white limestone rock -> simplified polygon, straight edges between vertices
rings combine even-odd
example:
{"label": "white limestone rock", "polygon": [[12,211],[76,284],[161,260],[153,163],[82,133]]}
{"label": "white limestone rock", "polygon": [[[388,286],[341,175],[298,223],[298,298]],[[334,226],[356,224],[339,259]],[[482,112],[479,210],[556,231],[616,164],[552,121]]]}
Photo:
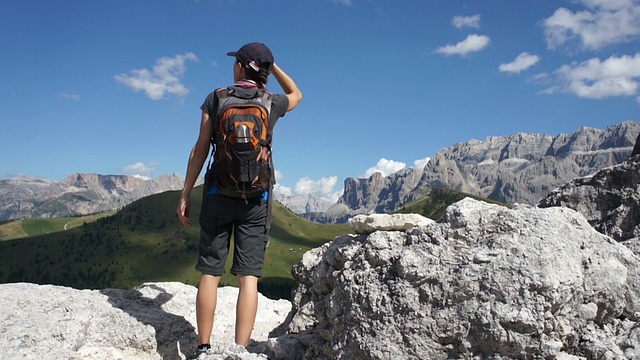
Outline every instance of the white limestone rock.
{"label": "white limestone rock", "polygon": [[[97,290],[79,290],[58,286],[17,283],[18,284],[0,284],[0,359],[151,359],[183,359],[189,357],[197,345],[195,310],[196,287],[180,283],[147,283],[131,291],[115,289]],[[230,356],[236,359],[266,359],[266,355],[253,353],[234,343],[235,309],[238,289],[233,287],[221,287],[218,292],[218,300],[212,342],[214,347],[206,359],[224,359]],[[284,300],[271,300],[259,295],[258,315],[252,336],[253,341],[265,342],[270,331],[283,322],[290,310],[291,302]]]}
{"label": "white limestone rock", "polygon": [[629,249],[593,229],[581,214],[566,208],[542,209],[530,206],[518,206],[514,209],[493,205],[467,198],[450,206],[441,222],[413,228],[406,231],[378,231],[365,235],[344,235],[321,247],[308,252],[292,271],[297,281],[293,294],[293,312],[267,343],[273,359],[305,358],[356,359],[638,359],[640,353],[640,261]]}
{"label": "white limestone rock", "polygon": [[378,231],[405,231],[417,226],[425,226],[435,222],[434,221],[419,214],[371,214],[369,215],[357,215],[349,219],[348,224],[357,234],[369,234]]}

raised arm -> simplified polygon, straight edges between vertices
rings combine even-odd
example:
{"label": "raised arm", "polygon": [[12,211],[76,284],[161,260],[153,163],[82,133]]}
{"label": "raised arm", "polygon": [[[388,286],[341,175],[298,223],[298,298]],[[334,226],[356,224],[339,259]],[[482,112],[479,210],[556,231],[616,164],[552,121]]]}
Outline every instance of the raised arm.
{"label": "raised arm", "polygon": [[272,69],[272,73],[278,82],[285,93],[289,100],[289,105],[286,111],[291,111],[299,104],[302,99],[302,93],[295,83],[292,78],[283,71],[277,64],[273,64]]}

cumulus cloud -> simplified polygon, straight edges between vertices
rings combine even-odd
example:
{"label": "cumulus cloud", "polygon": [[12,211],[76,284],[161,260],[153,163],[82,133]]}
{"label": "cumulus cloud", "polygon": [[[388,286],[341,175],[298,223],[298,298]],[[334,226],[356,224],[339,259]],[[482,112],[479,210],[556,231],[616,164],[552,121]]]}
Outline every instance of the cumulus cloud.
{"label": "cumulus cloud", "polygon": [[426,158],[415,160],[413,164],[412,168],[421,169],[423,169],[428,163],[430,159],[430,157],[426,157]]}
{"label": "cumulus cloud", "polygon": [[187,95],[189,91],[181,82],[187,68],[186,61],[198,61],[197,56],[190,52],[183,54],[179,54],[172,58],[168,57],[164,57],[157,60],[152,70],[144,69],[137,69],[131,70],[129,74],[121,74],[114,76],[117,81],[128,86],[137,92],[143,91],[153,100],[161,100],[167,93],[177,95],[183,97]]}
{"label": "cumulus cloud", "polygon": [[274,186],[274,192],[287,196],[292,196],[292,188],[283,186],[279,183],[283,177],[282,173],[278,170],[275,170],[275,173],[276,183]]}
{"label": "cumulus cloud", "polygon": [[59,98],[69,100],[76,101],[80,101],[80,96],[76,94],[66,93],[62,92],[64,93],[59,93],[58,96]]}
{"label": "cumulus cloud", "polygon": [[548,48],[554,49],[577,40],[585,49],[599,49],[607,45],[630,41],[640,35],[640,2],[636,0],[579,0],[587,9],[574,12],[565,8],[558,8],[553,15],[543,21],[543,25]]}
{"label": "cumulus cloud", "polygon": [[450,44],[439,48],[435,52],[445,55],[467,55],[468,53],[475,52],[482,50],[488,46],[490,42],[490,38],[483,35],[471,34],[464,40],[454,45]]}
{"label": "cumulus cloud", "polygon": [[156,171],[155,167],[159,164],[155,162],[146,164],[142,162],[138,162],[131,165],[126,166],[121,169],[121,171],[132,176],[147,180],[151,179],[151,175]]}
{"label": "cumulus cloud", "polygon": [[330,177],[324,177],[319,180],[314,180],[308,177],[301,178],[295,185],[294,190],[294,194],[299,195],[305,195],[310,194],[321,199],[332,203],[336,202],[342,191],[335,191],[334,189],[337,183],[337,176],[332,176]]}
{"label": "cumulus cloud", "polygon": [[276,184],[274,187],[274,192],[286,196],[290,196],[290,197],[311,195],[322,200],[332,203],[336,203],[338,199],[342,194],[343,190],[334,190],[338,180],[336,176],[324,177],[319,180],[314,180],[308,177],[304,177],[298,180],[293,189],[289,187],[283,186],[278,183],[284,176],[276,169]]}
{"label": "cumulus cloud", "polygon": [[460,29],[464,27],[480,28],[480,25],[481,15],[477,14],[478,15],[468,16],[456,16],[452,19],[452,23],[456,28]]}
{"label": "cumulus cloud", "polygon": [[380,172],[383,176],[387,176],[403,169],[406,167],[406,163],[385,159],[387,158],[381,158],[375,166],[370,168],[365,171],[364,177],[369,177],[375,173]]}
{"label": "cumulus cloud", "polygon": [[350,6],[352,5],[352,1],[350,0],[333,0],[334,4],[335,3],[341,4],[346,6]]}
{"label": "cumulus cloud", "polygon": [[553,93],[559,91],[573,93],[582,98],[601,99],[617,96],[632,96],[637,94],[640,87],[639,81],[640,75],[640,52],[632,56],[623,56],[619,57],[613,56],[603,61],[597,58],[593,58],[584,62],[565,65],[558,69],[554,74],[558,76],[560,84],[546,90],[546,93]]}
{"label": "cumulus cloud", "polygon": [[529,68],[539,62],[540,58],[539,56],[527,53],[528,52],[523,52],[513,61],[510,63],[506,63],[499,65],[499,71],[504,72],[519,73]]}

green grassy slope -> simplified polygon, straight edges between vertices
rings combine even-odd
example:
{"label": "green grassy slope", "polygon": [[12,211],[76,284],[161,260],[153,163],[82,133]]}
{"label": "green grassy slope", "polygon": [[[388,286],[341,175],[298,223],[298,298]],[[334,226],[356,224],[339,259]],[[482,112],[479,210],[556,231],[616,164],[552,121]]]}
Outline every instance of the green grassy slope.
{"label": "green grassy slope", "polygon": [[[49,283],[80,288],[131,288],[147,281],[178,281],[195,285],[200,277],[194,268],[197,256],[199,233],[198,219],[201,202],[201,186],[193,190],[191,218],[195,224],[188,228],[183,227],[174,212],[179,195],[177,191],[161,193],[138,200],[116,214],[69,230],[0,242],[0,282],[16,282]],[[274,215],[271,236],[261,285],[284,289],[276,296],[285,296],[293,281],[290,272],[291,266],[300,260],[305,251],[331,240],[336,236],[351,232],[347,225],[325,225],[315,224],[302,219],[278,203],[274,203]],[[228,274],[223,277],[223,283],[236,285],[235,277]],[[60,224],[50,225],[35,223],[36,228],[57,228]]]}
{"label": "green grassy slope", "polygon": [[24,229],[22,224],[24,220],[16,220],[18,221],[5,222],[0,225],[0,241],[15,239],[29,236]]}
{"label": "green grassy slope", "polygon": [[113,215],[115,211],[98,214],[77,217],[73,217],[46,219],[40,218],[26,219],[8,222],[0,224],[0,241],[16,239],[24,237],[40,235],[66,230],[81,226],[85,223],[90,223],[107,216]]}

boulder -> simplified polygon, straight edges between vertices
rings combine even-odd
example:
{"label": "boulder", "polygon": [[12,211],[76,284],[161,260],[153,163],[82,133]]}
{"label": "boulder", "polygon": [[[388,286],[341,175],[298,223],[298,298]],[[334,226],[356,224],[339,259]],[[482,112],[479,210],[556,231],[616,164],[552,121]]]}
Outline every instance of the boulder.
{"label": "boulder", "polygon": [[403,231],[418,226],[427,225],[432,223],[435,221],[418,214],[373,214],[369,215],[357,215],[349,219],[348,222],[349,226],[358,234],[368,234],[377,231]]}
{"label": "boulder", "polygon": [[415,227],[404,231],[377,231],[367,234],[341,236],[319,248],[307,252],[293,270],[297,283],[293,293],[293,310],[283,325],[274,331],[267,343],[270,358],[279,359],[625,359],[640,359],[640,264],[635,254],[609,237],[595,231],[580,213],[570,209],[557,207],[545,209],[528,206],[517,206],[511,209],[466,198],[448,208],[442,222]]}
{"label": "boulder", "polygon": [[635,238],[640,236],[640,156],[633,156],[620,164],[602,169],[591,175],[574,179],[551,192],[538,202],[537,206],[543,208],[554,206],[568,207],[581,213],[596,230],[613,238],[618,241],[623,241]]}
{"label": "boulder", "polygon": [[[153,359],[188,359],[197,345],[195,310],[195,299],[197,291],[195,287],[179,283],[148,283],[132,290],[109,289],[103,290],[79,290],[59,286],[16,283],[0,285],[0,359]],[[214,347],[206,359],[226,359],[229,355],[236,359],[266,359],[266,355],[253,353],[234,343],[235,305],[238,289],[233,287],[221,287],[218,292],[218,302],[212,339]],[[291,302],[284,300],[273,301],[260,295],[258,315],[252,337],[255,342],[266,341],[269,332],[284,320],[291,307]]]}

